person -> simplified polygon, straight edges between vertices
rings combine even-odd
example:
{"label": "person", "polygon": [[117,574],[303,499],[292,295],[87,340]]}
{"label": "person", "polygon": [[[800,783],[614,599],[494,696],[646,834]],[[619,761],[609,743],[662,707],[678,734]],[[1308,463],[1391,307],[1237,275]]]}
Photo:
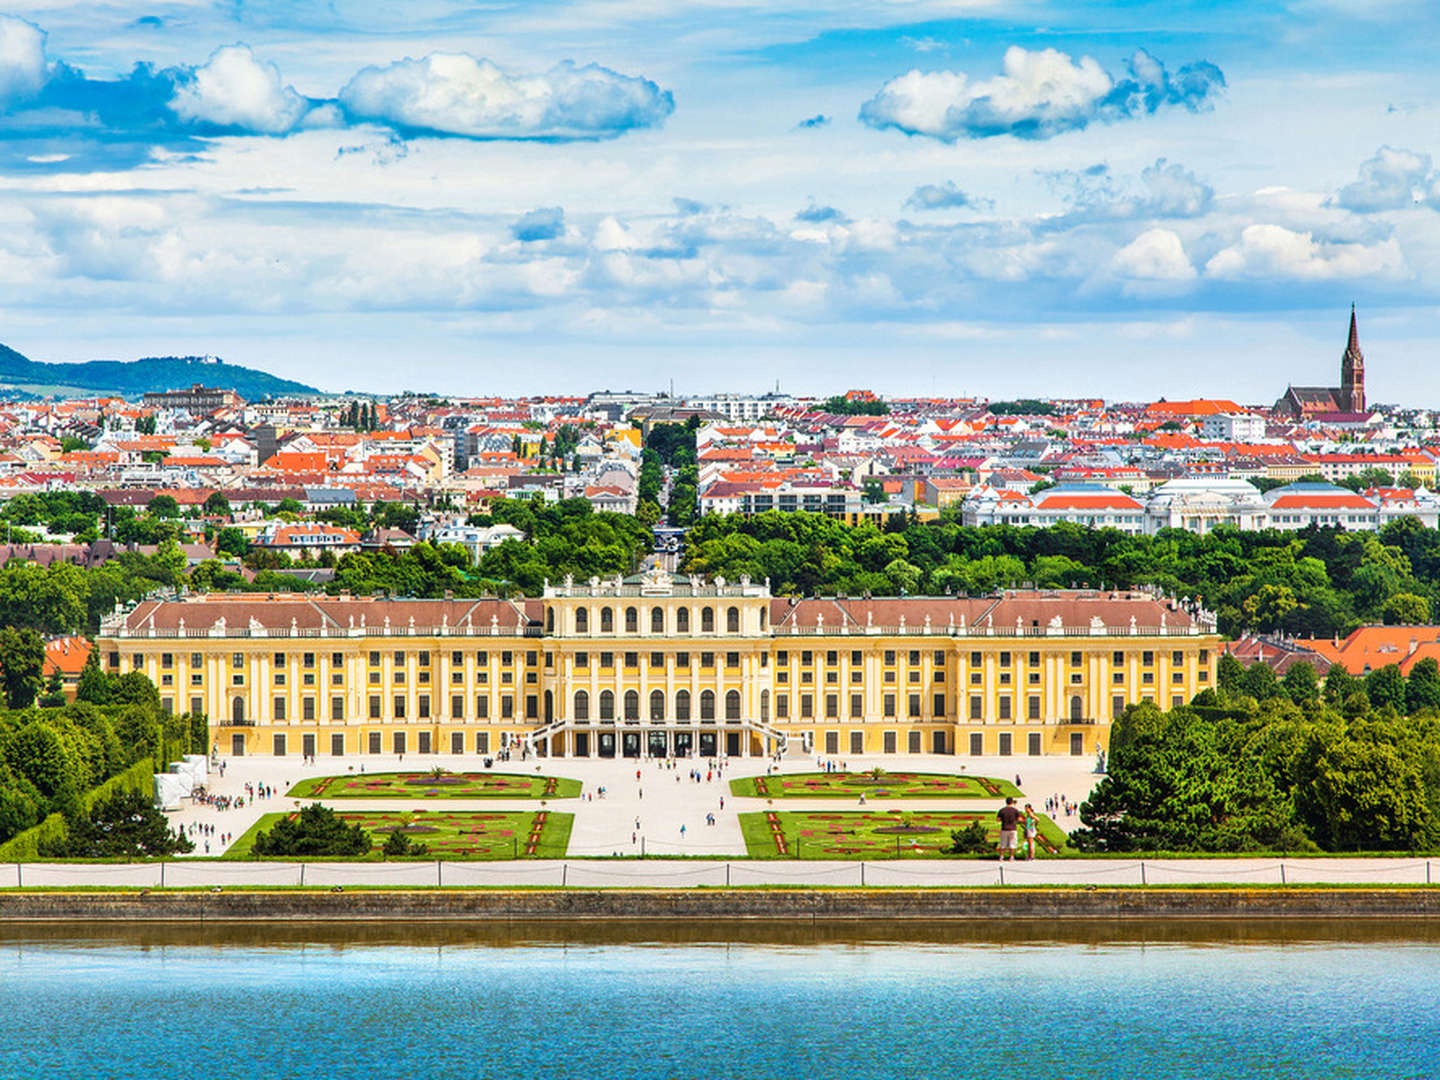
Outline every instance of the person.
{"label": "person", "polygon": [[1026,845],[1026,861],[1032,861],[1035,857],[1035,848],[1038,829],[1038,817],[1031,804],[1027,803],[1025,807],[1024,820],[1024,833]]}
{"label": "person", "polygon": [[1017,844],[1017,826],[1023,815],[1021,810],[1015,807],[1014,797],[1006,797],[1004,806],[997,812],[996,816],[1000,823],[1000,835],[998,851],[1000,861],[1006,861],[1007,855],[1013,862]]}

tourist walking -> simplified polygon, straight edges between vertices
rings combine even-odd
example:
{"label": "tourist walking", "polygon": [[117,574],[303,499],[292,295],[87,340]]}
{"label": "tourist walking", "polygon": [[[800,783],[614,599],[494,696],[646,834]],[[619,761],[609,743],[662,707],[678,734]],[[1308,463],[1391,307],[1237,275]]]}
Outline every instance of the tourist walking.
{"label": "tourist walking", "polygon": [[1013,797],[1007,797],[1004,806],[997,812],[996,816],[1000,823],[1000,834],[998,851],[999,859],[1003,862],[1008,858],[1013,862],[1017,845],[1017,826],[1023,815],[1021,810],[1015,807]]}

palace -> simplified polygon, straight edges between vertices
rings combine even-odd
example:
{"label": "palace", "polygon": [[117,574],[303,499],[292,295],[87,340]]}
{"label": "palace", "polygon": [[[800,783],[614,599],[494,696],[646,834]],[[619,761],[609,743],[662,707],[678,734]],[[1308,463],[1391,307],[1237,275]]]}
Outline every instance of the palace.
{"label": "palace", "polygon": [[768,583],[711,581],[654,571],[628,578],[548,585],[539,599],[431,599],[215,594],[143,602],[104,619],[97,649],[109,672],[141,670],[156,684],[166,709],[208,715],[215,749],[225,754],[487,754],[518,743],[545,757],[746,756],[776,753],[1021,755],[1090,754],[1106,746],[1111,722],[1127,705],[1148,700],[1170,709],[1213,685],[1220,647],[1213,616],[1196,605],[1137,591],[1010,591],[983,597],[797,598],[771,596]]}

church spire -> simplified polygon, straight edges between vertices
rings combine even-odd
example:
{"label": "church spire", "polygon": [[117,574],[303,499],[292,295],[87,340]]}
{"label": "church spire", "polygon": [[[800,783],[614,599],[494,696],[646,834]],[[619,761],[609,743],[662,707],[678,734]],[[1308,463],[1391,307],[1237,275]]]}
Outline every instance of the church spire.
{"label": "church spire", "polygon": [[1355,307],[1352,302],[1352,308],[1347,345],[1342,358],[1341,383],[1339,388],[1342,408],[1347,412],[1357,413],[1365,411],[1364,366],[1364,358],[1359,343]]}

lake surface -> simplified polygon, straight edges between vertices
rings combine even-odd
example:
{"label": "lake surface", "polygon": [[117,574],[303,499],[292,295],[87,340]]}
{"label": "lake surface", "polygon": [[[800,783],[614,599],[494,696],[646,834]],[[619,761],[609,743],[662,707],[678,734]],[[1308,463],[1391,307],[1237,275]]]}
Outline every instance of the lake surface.
{"label": "lake surface", "polygon": [[754,924],[736,928],[615,925],[107,927],[0,926],[0,1077],[402,1078],[657,1078],[1126,1077],[1434,1077],[1440,1073],[1440,934],[1432,923],[1393,921],[1340,924],[1040,924],[907,926]]}

